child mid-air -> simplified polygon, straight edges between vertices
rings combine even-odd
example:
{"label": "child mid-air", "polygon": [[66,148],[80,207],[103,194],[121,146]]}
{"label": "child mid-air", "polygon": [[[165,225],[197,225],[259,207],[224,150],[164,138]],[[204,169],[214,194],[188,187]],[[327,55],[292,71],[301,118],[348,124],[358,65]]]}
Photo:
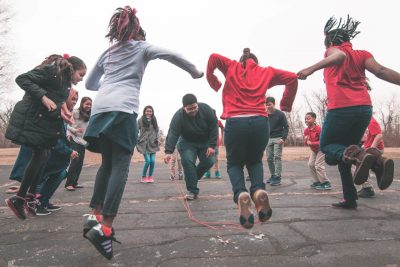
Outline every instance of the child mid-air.
{"label": "child mid-air", "polygon": [[324,162],[325,160],[325,156],[320,150],[319,143],[321,131],[321,127],[316,124],[316,114],[313,112],[308,112],[305,116],[305,122],[307,127],[304,131],[304,141],[305,145],[310,146],[311,152],[308,163],[312,177],[313,177],[313,182],[310,186],[311,188],[321,190],[331,190],[331,184],[329,180],[326,175]]}

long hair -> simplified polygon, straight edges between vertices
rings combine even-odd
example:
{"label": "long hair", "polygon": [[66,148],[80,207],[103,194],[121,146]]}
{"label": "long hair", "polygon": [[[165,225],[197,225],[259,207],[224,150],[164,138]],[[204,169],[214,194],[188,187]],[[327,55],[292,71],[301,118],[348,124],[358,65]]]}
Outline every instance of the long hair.
{"label": "long hair", "polygon": [[331,45],[336,45],[334,46],[340,45],[344,42],[348,42],[357,36],[361,32],[356,30],[360,22],[353,19],[348,14],[346,20],[340,18],[338,23],[334,17],[329,18],[324,27],[324,33],[326,37],[325,40],[325,46],[328,47]]}
{"label": "long hair", "polygon": [[[157,133],[159,130],[157,120],[154,114],[154,110],[152,106],[148,105],[143,109],[143,115],[141,119],[144,126],[144,127],[148,128],[150,125],[150,124],[150,122]],[[152,115],[151,119],[149,123],[145,115],[145,113],[147,109],[151,109],[153,114]]]}
{"label": "long hair", "polygon": [[89,111],[85,111],[83,107],[85,102],[87,101],[91,101],[92,103],[92,99],[89,97],[82,97],[79,108],[79,119],[85,121],[83,122],[88,122],[91,114],[91,110]]}
{"label": "long hair", "polygon": [[140,23],[138,18],[136,15],[137,10],[128,6],[123,7],[125,8],[117,8],[115,12],[111,18],[108,25],[109,31],[105,37],[110,39],[109,40],[111,44],[115,41],[121,42],[130,40],[135,38],[135,36],[139,33],[140,29]]}

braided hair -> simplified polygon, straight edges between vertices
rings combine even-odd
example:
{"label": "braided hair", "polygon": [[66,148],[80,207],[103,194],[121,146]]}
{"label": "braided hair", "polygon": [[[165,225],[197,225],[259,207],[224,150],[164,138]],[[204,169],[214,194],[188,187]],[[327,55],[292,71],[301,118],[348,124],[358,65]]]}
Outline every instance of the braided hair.
{"label": "braided hair", "polygon": [[334,17],[331,17],[326,23],[324,28],[325,40],[325,46],[328,47],[332,45],[340,45],[345,42],[349,42],[351,40],[361,32],[356,30],[360,22],[354,19],[347,15],[347,20],[340,18],[338,23]]}
{"label": "braided hair", "polygon": [[108,26],[109,30],[105,37],[110,39],[110,43],[117,42],[127,41],[135,38],[135,36],[139,33],[140,29],[140,23],[138,18],[136,15],[137,10],[128,6],[123,7],[125,8],[117,8],[115,12],[111,18]]}

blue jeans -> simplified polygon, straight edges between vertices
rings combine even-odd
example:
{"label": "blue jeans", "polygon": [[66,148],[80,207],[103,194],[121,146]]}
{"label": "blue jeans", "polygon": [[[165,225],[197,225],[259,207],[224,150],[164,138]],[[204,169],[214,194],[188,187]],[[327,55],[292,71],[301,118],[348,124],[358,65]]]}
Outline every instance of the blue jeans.
{"label": "blue jeans", "polygon": [[151,177],[153,175],[155,163],[156,155],[156,153],[147,153],[147,151],[144,155],[145,163],[143,167],[142,173],[142,177],[146,177],[147,171],[149,168],[149,175],[147,176]]}
{"label": "blue jeans", "polygon": [[362,137],[370,122],[372,115],[372,106],[355,106],[330,110],[328,110],[323,126],[320,138],[320,146],[321,150],[325,155],[325,160],[328,165],[337,165],[341,176],[344,198],[346,201],[355,202],[357,199],[357,192],[353,180],[350,164],[345,164],[342,160],[343,153],[346,148],[351,145],[357,145],[361,142]]}
{"label": "blue jeans", "polygon": [[[199,194],[199,188],[197,187],[198,181],[204,174],[208,170],[212,167],[215,161],[215,155],[208,157],[206,156],[206,152],[209,146],[205,143],[196,143],[187,141],[183,138],[180,138],[178,142],[177,147],[181,157],[181,161],[184,172],[185,179],[186,185],[187,190],[195,194]],[[196,161],[197,157],[199,159],[199,163],[196,167]]]}
{"label": "blue jeans", "polygon": [[48,206],[50,198],[52,197],[59,186],[65,178],[66,178],[67,174],[66,170],[62,170],[62,171],[55,173],[52,174],[47,177],[38,185],[37,190],[37,191],[40,195],[39,201],[40,201],[41,206],[46,207]]}
{"label": "blue jeans", "polygon": [[235,203],[237,203],[239,194],[243,192],[247,192],[244,175],[243,168],[246,165],[251,181],[250,193],[253,197],[254,192],[259,189],[265,189],[263,170],[262,158],[268,142],[269,136],[269,125],[267,117],[259,116],[254,116],[248,117],[229,118],[226,123],[224,134],[224,142],[226,147],[227,159],[227,169],[234,195],[233,199]]}

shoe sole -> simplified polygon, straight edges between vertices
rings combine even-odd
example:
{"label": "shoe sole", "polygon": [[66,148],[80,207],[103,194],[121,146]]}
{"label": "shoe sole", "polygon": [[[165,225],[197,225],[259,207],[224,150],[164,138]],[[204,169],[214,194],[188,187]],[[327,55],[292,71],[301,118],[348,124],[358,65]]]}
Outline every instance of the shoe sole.
{"label": "shoe sole", "polygon": [[45,214],[43,213],[36,213],[37,216],[46,216],[51,214],[51,212]]}
{"label": "shoe sole", "polygon": [[5,201],[7,205],[16,216],[17,218],[21,220],[25,220],[26,218],[26,216],[24,217],[21,215],[19,213],[16,209],[12,202],[8,199],[5,200]]}
{"label": "shoe sole", "polygon": [[356,208],[358,207],[350,207],[336,206],[332,204],[331,207],[338,209],[354,210],[358,209]]}
{"label": "shoe sole", "polygon": [[105,254],[103,247],[101,244],[97,243],[91,235],[86,235],[86,239],[88,239],[100,254],[107,259],[110,260],[112,259],[113,255],[109,256]]}
{"label": "shoe sole", "polygon": [[315,188],[313,189],[320,190],[332,190],[332,188]]}
{"label": "shoe sole", "polygon": [[392,184],[394,176],[394,161],[391,159],[386,159],[384,160],[383,169],[383,174],[380,182],[378,185],[379,189],[384,190],[386,189]]}
{"label": "shoe sole", "polygon": [[248,193],[244,194],[242,193],[238,200],[238,205],[240,217],[239,218],[240,223],[244,228],[249,229],[253,227],[254,223],[254,215],[251,211],[251,199],[249,194]]}
{"label": "shoe sole", "polygon": [[376,157],[370,154],[366,154],[362,161],[361,162],[359,167],[355,173],[354,174],[354,184],[359,185],[360,185],[366,182],[368,178],[370,169],[376,161]]}
{"label": "shoe sole", "polygon": [[61,209],[61,208],[56,208],[58,209],[46,209],[51,212],[62,210]]}
{"label": "shoe sole", "polygon": [[266,191],[262,190],[256,194],[255,201],[256,208],[260,222],[265,222],[269,220],[271,218],[272,214],[272,210],[270,206],[268,196]]}

